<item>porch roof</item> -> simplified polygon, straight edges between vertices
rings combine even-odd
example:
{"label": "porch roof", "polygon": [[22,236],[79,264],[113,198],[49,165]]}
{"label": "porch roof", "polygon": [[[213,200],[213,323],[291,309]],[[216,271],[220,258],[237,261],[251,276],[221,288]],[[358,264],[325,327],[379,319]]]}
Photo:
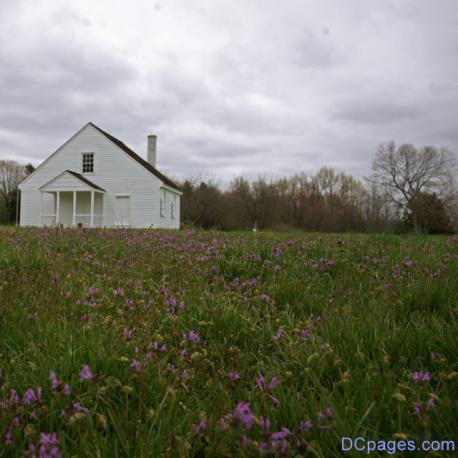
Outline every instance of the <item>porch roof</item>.
{"label": "porch roof", "polygon": [[105,190],[94,183],[82,175],[76,172],[70,170],[66,170],[55,177],[39,188],[41,192],[73,191],[88,191],[94,190],[100,192],[105,192]]}

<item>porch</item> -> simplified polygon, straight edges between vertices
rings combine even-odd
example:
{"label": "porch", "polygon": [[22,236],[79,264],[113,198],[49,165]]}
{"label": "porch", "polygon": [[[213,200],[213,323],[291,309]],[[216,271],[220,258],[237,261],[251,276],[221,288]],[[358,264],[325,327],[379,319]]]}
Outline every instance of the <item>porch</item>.
{"label": "porch", "polygon": [[40,226],[89,227],[102,227],[104,222],[104,197],[105,191],[81,175],[70,171],[65,171],[40,188],[41,195],[40,214]]}

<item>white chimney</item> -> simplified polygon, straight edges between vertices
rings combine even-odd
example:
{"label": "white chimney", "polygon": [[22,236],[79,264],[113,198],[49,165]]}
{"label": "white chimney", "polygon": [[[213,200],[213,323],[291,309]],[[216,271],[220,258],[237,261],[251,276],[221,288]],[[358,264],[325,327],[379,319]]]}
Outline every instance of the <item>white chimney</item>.
{"label": "white chimney", "polygon": [[157,136],[155,135],[148,135],[147,140],[147,161],[154,167],[156,167],[156,150]]}

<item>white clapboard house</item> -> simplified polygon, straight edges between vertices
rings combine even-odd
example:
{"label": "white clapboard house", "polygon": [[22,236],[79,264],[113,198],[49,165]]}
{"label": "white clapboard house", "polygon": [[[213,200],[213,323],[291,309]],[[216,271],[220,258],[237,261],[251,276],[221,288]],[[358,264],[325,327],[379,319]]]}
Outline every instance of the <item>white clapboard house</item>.
{"label": "white clapboard house", "polygon": [[182,194],[179,187],[156,169],[156,135],[149,135],[147,139],[147,162],[122,142],[93,124],[88,123],[47,159],[29,176],[20,185],[20,226],[108,227],[157,228],[180,228],[180,198]]}

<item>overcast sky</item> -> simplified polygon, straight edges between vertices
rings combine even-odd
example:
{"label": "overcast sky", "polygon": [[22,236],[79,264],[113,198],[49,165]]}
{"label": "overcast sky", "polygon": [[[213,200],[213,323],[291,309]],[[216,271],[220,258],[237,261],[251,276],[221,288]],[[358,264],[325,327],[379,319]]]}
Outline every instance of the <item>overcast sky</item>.
{"label": "overcast sky", "polygon": [[0,5],[0,157],[38,164],[90,120],[146,157],[146,134],[158,134],[158,168],[176,178],[201,174],[224,182],[239,174],[252,177],[261,174],[268,176],[290,175],[302,171],[311,174],[325,164],[361,177],[368,174],[377,144],[388,141],[441,145],[458,152],[458,0],[373,0],[227,0],[77,0],[1,0]]}

